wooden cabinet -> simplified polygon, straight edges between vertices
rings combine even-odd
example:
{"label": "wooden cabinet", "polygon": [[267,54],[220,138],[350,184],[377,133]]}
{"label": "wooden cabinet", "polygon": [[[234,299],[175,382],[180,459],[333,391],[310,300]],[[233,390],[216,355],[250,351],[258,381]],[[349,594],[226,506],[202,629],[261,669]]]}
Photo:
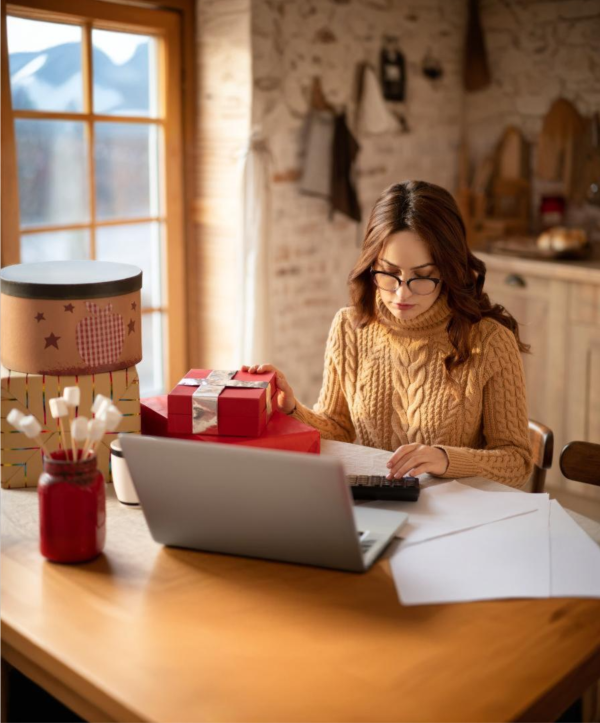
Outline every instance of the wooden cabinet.
{"label": "wooden cabinet", "polygon": [[519,321],[522,340],[531,345],[531,354],[523,355],[530,417],[549,426],[553,430],[555,438],[554,464],[547,477],[547,489],[600,500],[600,490],[566,480],[560,473],[558,463],[561,450],[569,441],[579,440],[600,443],[600,267],[592,284],[577,278],[570,280],[563,267],[561,274],[555,274],[551,264],[545,277],[538,262],[533,273],[525,262],[485,257],[488,268],[485,289],[492,301],[502,304]]}

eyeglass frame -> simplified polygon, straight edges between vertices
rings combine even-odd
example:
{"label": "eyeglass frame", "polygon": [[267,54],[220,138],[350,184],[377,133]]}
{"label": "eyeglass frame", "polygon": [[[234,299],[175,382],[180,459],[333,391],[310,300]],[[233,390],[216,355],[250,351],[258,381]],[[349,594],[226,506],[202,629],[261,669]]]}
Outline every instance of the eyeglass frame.
{"label": "eyeglass frame", "polygon": [[[374,284],[381,290],[390,293],[396,293],[404,283],[410,290],[410,283],[415,280],[425,280],[434,281],[435,283],[434,289],[430,292],[426,294],[420,294],[413,292],[417,295],[422,295],[424,296],[434,294],[441,280],[442,279],[431,277],[413,277],[405,281],[404,281],[398,276],[389,272],[377,270],[371,267],[370,272]],[[398,282],[398,286],[394,291],[383,289],[378,286],[375,280],[375,274],[380,274],[392,277]]]}

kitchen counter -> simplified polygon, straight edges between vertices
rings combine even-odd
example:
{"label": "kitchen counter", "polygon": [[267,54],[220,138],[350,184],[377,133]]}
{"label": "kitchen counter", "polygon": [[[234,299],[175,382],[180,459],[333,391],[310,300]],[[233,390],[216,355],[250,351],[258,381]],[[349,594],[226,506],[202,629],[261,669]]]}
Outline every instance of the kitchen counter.
{"label": "kitchen counter", "polygon": [[523,258],[506,254],[496,254],[473,248],[473,253],[485,263],[488,269],[511,273],[518,273],[550,279],[579,282],[600,285],[600,244],[595,244],[593,253],[591,258],[583,260],[542,260]]}

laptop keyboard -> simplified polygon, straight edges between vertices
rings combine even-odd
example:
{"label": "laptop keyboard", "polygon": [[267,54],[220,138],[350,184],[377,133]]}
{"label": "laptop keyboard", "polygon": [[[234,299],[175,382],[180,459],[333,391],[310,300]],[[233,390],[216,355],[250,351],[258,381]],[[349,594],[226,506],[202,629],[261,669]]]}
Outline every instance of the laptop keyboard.
{"label": "laptop keyboard", "polygon": [[370,531],[358,531],[359,543],[363,554],[366,554],[370,549],[377,541],[377,538],[368,537]]}

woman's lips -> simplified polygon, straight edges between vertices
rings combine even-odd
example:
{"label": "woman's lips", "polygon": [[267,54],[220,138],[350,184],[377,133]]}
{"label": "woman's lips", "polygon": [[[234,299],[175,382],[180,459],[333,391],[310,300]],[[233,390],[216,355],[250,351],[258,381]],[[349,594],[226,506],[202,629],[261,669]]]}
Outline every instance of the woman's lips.
{"label": "woman's lips", "polygon": [[415,305],[413,304],[407,304],[395,303],[394,301],[394,307],[403,310],[412,309]]}

